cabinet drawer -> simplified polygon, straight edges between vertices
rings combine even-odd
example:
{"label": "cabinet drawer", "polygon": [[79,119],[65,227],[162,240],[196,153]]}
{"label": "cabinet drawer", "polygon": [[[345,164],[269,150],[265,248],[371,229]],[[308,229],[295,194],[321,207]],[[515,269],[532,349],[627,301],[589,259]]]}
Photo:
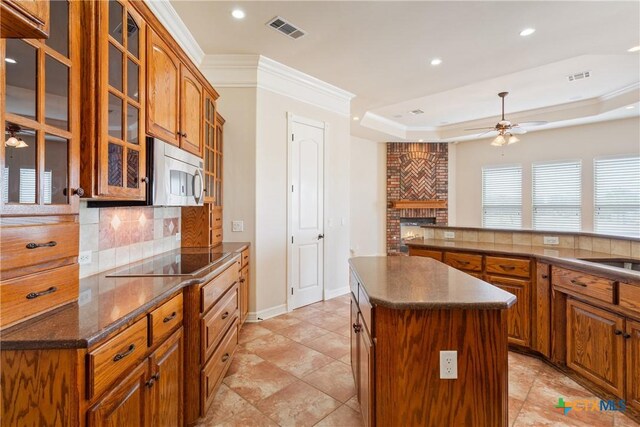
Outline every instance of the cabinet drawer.
{"label": "cabinet drawer", "polygon": [[200,415],[204,415],[215,399],[216,391],[224,376],[227,370],[238,343],[238,322],[235,321],[224,337],[220,345],[206,364],[201,373],[201,380],[200,384],[201,390],[201,402],[203,402]]}
{"label": "cabinet drawer", "polygon": [[500,274],[519,277],[528,278],[530,277],[530,260],[523,259],[486,256],[486,273],[495,274]]}
{"label": "cabinet drawer", "polygon": [[617,282],[588,274],[565,269],[553,266],[552,269],[552,282],[554,286],[559,286],[579,293],[583,295],[598,299],[610,303],[614,303],[614,285]]}
{"label": "cabinet drawer", "polygon": [[104,391],[119,377],[125,372],[130,370],[137,363],[143,358],[147,350],[147,319],[143,318],[132,325],[94,350],[89,353],[89,373],[88,371],[89,385],[88,390],[89,394],[89,398],[99,395]]}
{"label": "cabinet drawer", "polygon": [[79,244],[78,237],[79,229],[78,222],[70,221],[52,224],[44,224],[25,226],[3,226],[0,230],[0,246],[2,250],[0,254],[0,270],[4,271],[47,262],[69,257],[77,257]]}
{"label": "cabinet drawer", "polygon": [[234,263],[219,275],[201,288],[201,312],[203,313],[209,310],[209,309],[222,295],[238,281],[238,265]]}
{"label": "cabinet drawer", "polygon": [[482,271],[482,255],[469,254],[463,253],[449,252],[445,252],[444,257],[444,262],[452,267],[463,270],[474,271]]}
{"label": "cabinet drawer", "polygon": [[441,251],[431,250],[428,249],[410,248],[409,253],[412,256],[419,256],[426,257],[434,259],[438,261],[442,261],[443,257],[443,255]]}
{"label": "cabinet drawer", "polygon": [[249,258],[250,254],[249,252],[249,248],[246,249],[241,252],[241,263],[242,267],[243,267],[249,264]]}
{"label": "cabinet drawer", "polygon": [[625,283],[620,283],[619,288],[619,305],[626,308],[634,311],[640,314],[640,286],[636,285],[632,285]]}
{"label": "cabinet drawer", "polygon": [[218,208],[213,208],[212,211],[212,228],[215,229],[220,229],[223,227],[222,218],[222,209]]}
{"label": "cabinet drawer", "polygon": [[373,331],[372,329],[373,325],[372,320],[372,306],[366,294],[360,285],[358,298],[359,302],[359,307],[361,314],[363,320],[369,332],[373,335]]}
{"label": "cabinet drawer", "polygon": [[222,236],[223,232],[221,227],[216,229],[212,229],[211,232],[211,246],[215,246],[221,244],[223,239]]}
{"label": "cabinet drawer", "polygon": [[66,266],[1,282],[0,287],[0,327],[4,327],[67,303],[77,300],[79,291],[79,268],[77,263]]}
{"label": "cabinet drawer", "polygon": [[149,345],[153,345],[159,343],[165,337],[182,324],[183,314],[183,295],[179,294],[174,297],[150,313],[149,314]]}
{"label": "cabinet drawer", "polygon": [[239,310],[239,288],[236,283],[208,313],[205,317],[201,319],[201,360],[205,361],[212,353],[220,341],[224,332],[228,329],[228,326],[238,318]]}

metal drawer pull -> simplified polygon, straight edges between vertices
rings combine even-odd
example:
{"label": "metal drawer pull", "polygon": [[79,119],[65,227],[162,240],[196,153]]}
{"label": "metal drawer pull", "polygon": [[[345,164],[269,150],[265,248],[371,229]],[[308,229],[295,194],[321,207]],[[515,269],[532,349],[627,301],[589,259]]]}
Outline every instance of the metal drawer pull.
{"label": "metal drawer pull", "polygon": [[242,277],[240,280],[240,283],[244,283],[245,281],[244,277],[243,279]]}
{"label": "metal drawer pull", "polygon": [[50,294],[57,291],[57,287],[51,287],[46,290],[38,292],[32,292],[26,295],[27,300],[28,299],[34,299],[41,296],[45,295]]}
{"label": "metal drawer pull", "polygon": [[505,270],[510,271],[515,269],[515,266],[507,265],[501,265],[499,266]]}
{"label": "metal drawer pull", "polygon": [[548,279],[548,275],[546,274],[544,274],[540,277],[542,277],[542,279]]}
{"label": "metal drawer pull", "polygon": [[622,335],[623,333],[623,331],[619,330],[615,330],[614,333],[616,335]]}
{"label": "metal drawer pull", "polygon": [[222,358],[222,360],[221,358],[222,362],[226,362],[229,358],[230,357],[229,353],[225,353]]}
{"label": "metal drawer pull", "polygon": [[468,261],[459,261],[461,264],[466,265],[470,264],[470,262]]}
{"label": "metal drawer pull", "polygon": [[577,280],[573,279],[571,281],[572,284],[577,285],[583,287],[587,287],[587,284]]}
{"label": "metal drawer pull", "polygon": [[135,345],[133,344],[131,344],[128,349],[128,350],[122,353],[119,353],[114,356],[113,359],[114,362],[117,362],[121,360],[130,354],[135,350]]}
{"label": "metal drawer pull", "polygon": [[163,323],[166,323],[172,320],[177,316],[177,312],[174,311],[171,315],[167,316],[163,319]]}
{"label": "metal drawer pull", "polygon": [[55,241],[49,241],[51,242],[43,243],[34,243],[32,242],[27,244],[26,247],[28,249],[34,249],[42,247],[53,247],[57,245],[57,242]]}
{"label": "metal drawer pull", "polygon": [[631,334],[627,333],[626,333],[622,336],[626,339],[630,339],[632,336]]}
{"label": "metal drawer pull", "polygon": [[221,318],[224,319],[225,319],[229,316],[229,312],[228,311],[224,313],[223,313]]}
{"label": "metal drawer pull", "polygon": [[355,323],[352,325],[355,333],[359,333],[361,330],[361,325]]}

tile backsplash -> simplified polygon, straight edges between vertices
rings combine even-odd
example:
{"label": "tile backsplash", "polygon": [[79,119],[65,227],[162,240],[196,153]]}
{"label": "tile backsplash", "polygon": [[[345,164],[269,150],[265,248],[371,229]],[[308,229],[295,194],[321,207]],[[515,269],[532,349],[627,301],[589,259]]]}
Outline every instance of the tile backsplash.
{"label": "tile backsplash", "polygon": [[86,202],[81,202],[79,215],[80,227],[80,253],[91,250],[91,263],[80,265],[80,277],[84,277],[114,268],[180,247],[180,234],[181,212],[180,207],[133,207],[111,208],[88,208]]}

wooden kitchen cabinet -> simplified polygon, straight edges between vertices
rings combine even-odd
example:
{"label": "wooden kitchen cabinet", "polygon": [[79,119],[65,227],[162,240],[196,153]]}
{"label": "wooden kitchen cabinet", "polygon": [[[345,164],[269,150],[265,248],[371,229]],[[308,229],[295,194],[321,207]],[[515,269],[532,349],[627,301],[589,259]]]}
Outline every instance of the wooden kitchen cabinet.
{"label": "wooden kitchen cabinet", "polygon": [[50,0],[0,0],[0,38],[16,38],[43,39],[49,36]]}
{"label": "wooden kitchen cabinet", "polygon": [[371,338],[367,329],[362,321],[362,315],[359,316],[358,341],[358,394],[361,412],[365,426],[371,426],[375,425],[374,416],[374,351]]}
{"label": "wooden kitchen cabinet", "polygon": [[[359,393],[359,371],[358,348],[359,341],[358,332],[358,306],[352,293],[352,297],[350,301],[351,308],[350,317],[351,328],[350,333],[350,347],[351,367],[355,386],[356,384],[356,393]],[[359,399],[358,394],[357,397]]]}
{"label": "wooden kitchen cabinet", "polygon": [[530,333],[531,329],[530,320],[530,281],[514,278],[491,276],[486,276],[486,281],[516,296],[517,300],[515,304],[507,310],[507,318],[508,340],[512,343],[524,346],[528,346],[530,341]]}
{"label": "wooden kitchen cabinet", "polygon": [[202,107],[203,89],[200,83],[188,69],[184,64],[181,64],[180,71],[180,147],[198,156],[202,156],[202,139],[201,135],[202,129]]}
{"label": "wooden kitchen cabinet", "polygon": [[249,266],[247,265],[241,269],[239,281],[240,285],[239,291],[240,297],[240,323],[242,324],[245,322],[248,315],[249,307]]}
{"label": "wooden kitchen cabinet", "polygon": [[81,192],[78,186],[79,153],[80,141],[80,35],[81,29],[79,25],[80,3],[61,0],[51,3],[50,39],[45,40],[0,39],[0,92],[2,96],[0,103],[0,117],[4,130],[4,141],[12,141],[0,145],[0,168],[3,172],[2,180],[7,191],[0,200],[0,214],[5,215],[44,215],[77,214]]}
{"label": "wooden kitchen cabinet", "polygon": [[624,318],[611,312],[600,309],[588,304],[569,298],[567,302],[567,366],[593,382],[617,396],[623,399],[624,387],[624,329]]}
{"label": "wooden kitchen cabinet", "polygon": [[535,332],[535,339],[532,343],[532,347],[548,358],[551,356],[551,294],[550,271],[550,265],[543,263],[536,263],[535,298],[533,306],[535,315],[531,316],[535,321],[535,327],[532,328]]}
{"label": "wooden kitchen cabinet", "polygon": [[216,147],[215,145],[216,131],[216,121],[215,119],[217,110],[214,97],[211,93],[206,92],[204,98],[203,127],[203,149],[204,171],[204,203],[214,203],[215,173],[214,167]]}
{"label": "wooden kitchen cabinet", "polygon": [[182,330],[179,330],[162,344],[149,358],[151,374],[154,384],[150,387],[151,427],[170,427],[181,426],[183,422],[183,354],[184,350]]}
{"label": "wooden kitchen cabinet", "polygon": [[626,400],[627,404],[640,411],[640,322],[636,321],[627,320],[626,325],[626,330],[624,335],[626,348]]}

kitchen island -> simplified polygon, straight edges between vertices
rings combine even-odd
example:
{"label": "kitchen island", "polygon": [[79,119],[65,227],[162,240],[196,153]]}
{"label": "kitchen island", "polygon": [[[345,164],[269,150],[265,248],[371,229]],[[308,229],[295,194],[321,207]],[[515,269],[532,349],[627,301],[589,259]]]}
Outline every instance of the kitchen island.
{"label": "kitchen island", "polygon": [[[351,362],[365,425],[397,425],[438,426],[449,425],[506,426],[508,422],[508,384],[506,310],[516,302],[515,296],[476,278],[431,259],[416,257],[358,257],[350,260],[351,274]],[[457,379],[441,379],[441,351],[456,351],[458,359],[451,364],[457,372]]]}

